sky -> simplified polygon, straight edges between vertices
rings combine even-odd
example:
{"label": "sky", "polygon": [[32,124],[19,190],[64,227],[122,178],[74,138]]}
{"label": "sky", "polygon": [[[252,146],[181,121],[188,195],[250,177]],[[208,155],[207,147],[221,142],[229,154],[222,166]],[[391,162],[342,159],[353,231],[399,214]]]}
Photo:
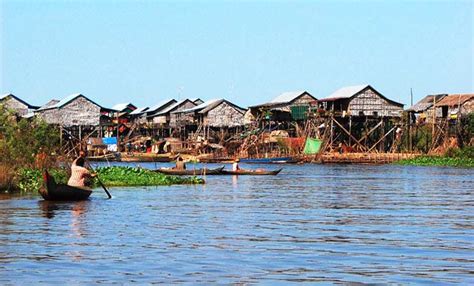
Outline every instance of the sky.
{"label": "sky", "polygon": [[0,0],[1,51],[0,62],[0,94],[11,93],[32,104],[41,105],[54,98],[60,99],[74,93],[81,93],[107,108],[120,102],[131,102],[138,106],[152,106],[166,98],[199,98],[204,99],[225,98],[243,107],[266,102],[286,91],[305,90],[317,98],[324,98],[339,88],[352,85],[369,84],[390,99],[410,105],[410,88],[415,102],[428,94],[445,93],[474,93],[473,1],[204,1],[18,1]]}

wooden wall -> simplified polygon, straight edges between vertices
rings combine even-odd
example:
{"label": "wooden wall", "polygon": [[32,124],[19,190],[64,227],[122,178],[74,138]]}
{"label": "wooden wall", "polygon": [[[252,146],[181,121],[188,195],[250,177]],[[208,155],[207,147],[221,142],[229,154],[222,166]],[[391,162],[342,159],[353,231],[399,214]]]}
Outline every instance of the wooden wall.
{"label": "wooden wall", "polygon": [[100,106],[97,105],[86,99],[82,97],[78,97],[64,106],[60,108],[49,109],[40,111],[37,114],[44,119],[47,123],[52,124],[56,124],[64,126],[83,126],[90,125],[95,126],[99,125],[100,117]]}
{"label": "wooden wall", "polygon": [[[179,126],[181,121],[182,123],[183,121],[183,117],[187,119],[186,115],[179,113],[170,113],[169,118],[169,126],[174,128]],[[174,112],[183,110],[195,107],[196,105],[195,103],[188,101],[187,100],[184,104],[180,105],[177,109],[173,110]]]}
{"label": "wooden wall", "polygon": [[239,110],[223,101],[221,104],[210,110],[207,114],[204,119],[204,125],[212,127],[233,127],[240,126],[244,125],[244,115],[243,111]]}
{"label": "wooden wall", "polygon": [[358,116],[363,114],[365,116],[373,116],[377,113],[377,116],[388,117],[397,117],[401,116],[404,108],[394,104],[379,96],[377,93],[370,89],[368,89],[362,93],[361,93],[354,98],[349,102],[348,110],[352,116]]}

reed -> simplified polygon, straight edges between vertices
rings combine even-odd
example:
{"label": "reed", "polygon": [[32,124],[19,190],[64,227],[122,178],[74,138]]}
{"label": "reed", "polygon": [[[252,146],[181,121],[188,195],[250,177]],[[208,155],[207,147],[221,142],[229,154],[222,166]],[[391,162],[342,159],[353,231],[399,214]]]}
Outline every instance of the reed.
{"label": "reed", "polygon": [[15,173],[13,169],[9,166],[4,164],[0,164],[0,191],[11,191],[15,189],[14,178]]}

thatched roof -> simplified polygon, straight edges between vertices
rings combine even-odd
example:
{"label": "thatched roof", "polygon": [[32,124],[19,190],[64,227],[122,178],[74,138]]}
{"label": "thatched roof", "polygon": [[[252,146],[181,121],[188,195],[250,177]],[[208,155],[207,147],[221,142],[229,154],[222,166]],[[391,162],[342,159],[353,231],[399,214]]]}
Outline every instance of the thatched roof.
{"label": "thatched roof", "polygon": [[447,95],[445,94],[439,94],[435,95],[428,95],[419,101],[414,105],[410,107],[407,111],[418,112],[422,112],[427,110],[433,106],[433,102],[434,98],[436,103],[437,103]]}
{"label": "thatched roof", "polygon": [[437,103],[436,102],[436,106],[455,106],[462,105],[468,101],[473,100],[474,100],[474,94],[450,94],[445,97]]}

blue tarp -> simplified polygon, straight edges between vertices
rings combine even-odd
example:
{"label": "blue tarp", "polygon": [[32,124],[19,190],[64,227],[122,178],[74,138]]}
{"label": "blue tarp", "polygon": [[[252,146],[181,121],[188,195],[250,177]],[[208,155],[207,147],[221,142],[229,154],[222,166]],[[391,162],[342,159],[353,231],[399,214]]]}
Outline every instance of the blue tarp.
{"label": "blue tarp", "polygon": [[108,145],[112,145],[117,144],[117,138],[115,137],[103,137],[102,140],[103,144]]}

